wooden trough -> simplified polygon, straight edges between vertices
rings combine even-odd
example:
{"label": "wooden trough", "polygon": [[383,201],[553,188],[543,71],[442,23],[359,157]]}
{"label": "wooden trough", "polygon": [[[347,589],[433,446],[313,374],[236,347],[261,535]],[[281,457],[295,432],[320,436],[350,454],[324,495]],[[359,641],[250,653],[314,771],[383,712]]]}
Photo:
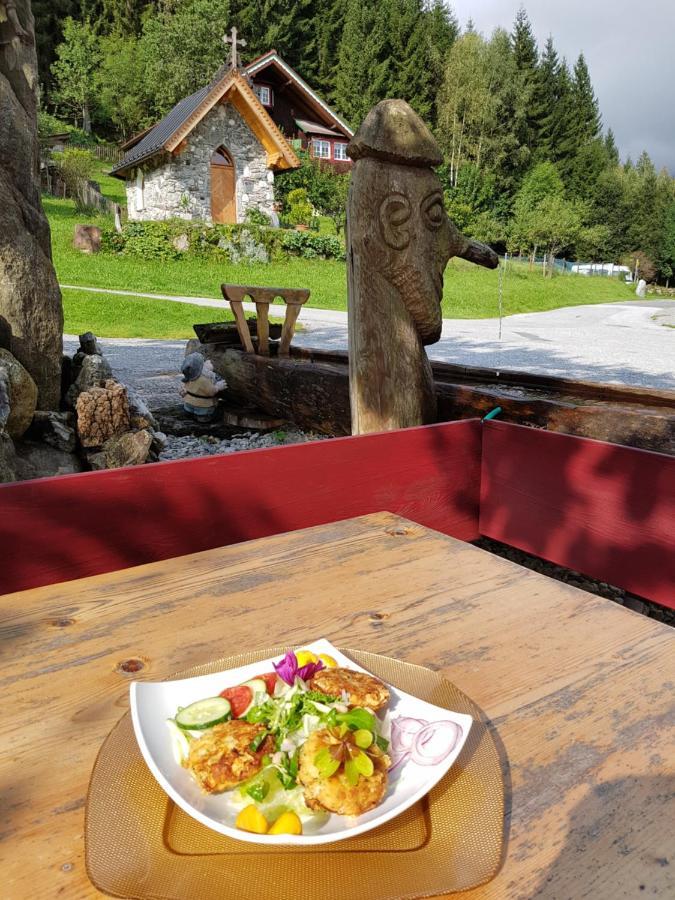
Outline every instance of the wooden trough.
{"label": "wooden trough", "polygon": [[[481,417],[498,407],[503,421],[675,455],[675,392],[592,383],[519,372],[499,371],[434,362],[432,366],[438,403],[438,420],[443,421]],[[346,352],[329,352],[291,346],[287,356],[278,356],[278,345],[271,339],[265,356],[243,350],[234,325],[197,325],[194,330],[206,341],[200,349],[212,360],[215,369],[227,381],[231,400],[245,406],[255,406],[268,415],[288,420],[303,428],[333,435],[350,434],[348,359]],[[258,344],[252,328],[251,343],[254,352]]]}

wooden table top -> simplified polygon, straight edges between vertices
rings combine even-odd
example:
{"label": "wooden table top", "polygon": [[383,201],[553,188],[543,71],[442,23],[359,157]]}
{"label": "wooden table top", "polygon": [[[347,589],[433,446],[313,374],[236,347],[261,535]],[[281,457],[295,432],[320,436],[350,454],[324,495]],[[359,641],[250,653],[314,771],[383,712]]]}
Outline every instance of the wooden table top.
{"label": "wooden table top", "polygon": [[99,897],[85,875],[83,836],[85,794],[97,750],[128,705],[128,683],[134,678],[162,679],[177,671],[249,648],[285,644],[298,647],[322,635],[336,644],[391,655],[441,671],[477,702],[491,719],[509,757],[511,789],[508,845],[503,869],[489,885],[461,895],[465,900],[544,897],[558,900],[675,897],[675,630],[386,512],[4,597],[0,601],[3,660],[2,819],[3,898]]}

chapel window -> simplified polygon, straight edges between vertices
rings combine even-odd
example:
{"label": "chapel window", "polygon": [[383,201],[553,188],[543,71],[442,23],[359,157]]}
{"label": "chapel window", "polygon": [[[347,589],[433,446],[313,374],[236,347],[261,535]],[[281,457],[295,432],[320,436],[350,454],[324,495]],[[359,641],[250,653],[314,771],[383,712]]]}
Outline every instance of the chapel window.
{"label": "chapel window", "polygon": [[346,161],[349,159],[347,153],[347,143],[334,143],[334,155],[333,157],[335,160]]}
{"label": "chapel window", "polygon": [[262,105],[269,107],[272,107],[273,103],[272,98],[272,90],[269,86],[263,85],[255,85],[255,92]]}
{"label": "chapel window", "polygon": [[315,139],[312,140],[313,156],[320,159],[330,159],[331,155],[330,150],[330,142],[325,140]]}

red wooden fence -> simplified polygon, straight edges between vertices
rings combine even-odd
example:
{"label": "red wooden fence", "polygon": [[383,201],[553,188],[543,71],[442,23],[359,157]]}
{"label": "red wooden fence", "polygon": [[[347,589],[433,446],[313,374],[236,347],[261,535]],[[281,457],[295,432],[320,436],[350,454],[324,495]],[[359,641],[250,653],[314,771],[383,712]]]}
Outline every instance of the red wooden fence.
{"label": "red wooden fence", "polygon": [[482,534],[606,582],[624,588],[675,609],[675,458],[652,452],[499,422],[486,422],[483,429],[480,528]]}
{"label": "red wooden fence", "polygon": [[402,431],[132,468],[0,485],[0,594],[103,572],[381,510],[388,510],[467,541],[482,534],[675,608],[675,459],[664,455],[505,423],[470,420]]}
{"label": "red wooden fence", "polygon": [[466,541],[478,538],[478,519],[481,425],[477,419],[389,433],[327,441],[123,469],[56,477],[0,486],[0,594],[81,577],[382,510],[391,511]]}

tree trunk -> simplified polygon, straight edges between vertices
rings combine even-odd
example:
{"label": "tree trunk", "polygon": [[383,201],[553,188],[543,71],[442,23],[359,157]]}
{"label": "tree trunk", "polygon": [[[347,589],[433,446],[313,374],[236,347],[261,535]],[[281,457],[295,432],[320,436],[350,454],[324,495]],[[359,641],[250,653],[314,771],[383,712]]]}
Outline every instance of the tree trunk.
{"label": "tree trunk", "polygon": [[50,230],[40,201],[39,150],[37,128],[37,97],[38,81],[33,18],[29,0],[17,0],[15,10],[0,1],[0,10],[6,13],[5,20],[0,22],[0,316],[5,318],[12,328],[12,352],[28,370],[38,385],[38,406],[43,409],[57,408],[59,402],[63,320],[60,292],[51,258]]}
{"label": "tree trunk", "polygon": [[88,104],[85,102],[82,107],[82,119],[83,123],[82,127],[84,132],[88,134],[91,133],[91,121],[89,109]]}

